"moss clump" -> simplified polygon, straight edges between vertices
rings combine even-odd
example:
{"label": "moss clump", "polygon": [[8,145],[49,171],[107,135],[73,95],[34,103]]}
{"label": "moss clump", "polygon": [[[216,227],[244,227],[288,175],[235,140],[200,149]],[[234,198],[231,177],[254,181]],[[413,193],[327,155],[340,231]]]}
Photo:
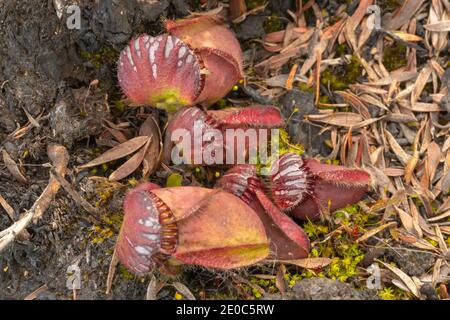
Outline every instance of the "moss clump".
{"label": "moss clump", "polygon": [[123,265],[119,265],[119,268],[118,268],[120,276],[125,280],[130,281],[135,279],[135,276],[128,271]]}
{"label": "moss clump", "polygon": [[[363,250],[354,240],[367,230],[365,229],[373,224],[373,215],[365,213],[358,205],[351,205],[334,213],[330,222],[315,222],[309,221],[304,224],[303,228],[312,242],[317,243],[311,250],[310,257],[325,257],[331,259],[331,263],[322,270],[305,270],[299,275],[303,278],[316,277],[325,277],[346,282],[356,275],[357,267],[363,259],[365,254]],[[334,232],[332,237],[324,241],[330,234],[331,230],[336,230],[342,226],[342,232]]]}
{"label": "moss clump", "polygon": [[[299,155],[303,155],[304,151],[303,145],[299,144],[291,143],[290,140],[289,134],[284,129],[280,129],[279,132],[280,132],[279,151],[279,155],[282,155],[288,153],[294,153]],[[297,107],[296,109],[295,107],[294,112],[298,112],[298,111]]]}
{"label": "moss clump", "polygon": [[284,27],[285,27],[282,19],[274,15],[272,15],[265,20],[263,26],[265,32],[268,33],[279,31],[284,29]]}
{"label": "moss clump", "polygon": [[388,71],[392,71],[400,68],[406,66],[406,46],[403,45],[398,43],[396,43],[392,46],[385,46],[383,53],[383,63],[385,67]]}
{"label": "moss clump", "polygon": [[298,84],[298,88],[302,91],[312,93],[314,93],[314,88],[312,86],[308,86],[308,84],[304,82],[301,82]]}
{"label": "moss clump", "polygon": [[397,0],[379,0],[378,3],[378,4],[383,12],[387,11],[391,12],[398,8],[401,4],[401,1]]}
{"label": "moss clump", "polygon": [[91,231],[89,235],[92,244],[101,244],[114,235],[114,232],[110,229],[112,228],[106,227],[105,228],[98,226],[94,226]]}
{"label": "moss clump", "polygon": [[324,225],[319,224],[315,224],[315,223],[309,220],[308,221],[308,222],[303,225],[303,228],[309,238],[313,239],[317,239],[322,235],[329,233],[329,227]]}
{"label": "moss clump", "polygon": [[267,2],[264,0],[247,0],[245,1],[247,9],[250,10],[255,9],[255,8],[263,5]]}
{"label": "moss clump", "polygon": [[183,181],[183,176],[178,173],[172,173],[167,179],[166,183],[166,187],[174,187],[181,186]]}
{"label": "moss clump", "polygon": [[342,56],[346,54],[348,46],[347,48],[347,46],[344,42],[343,44],[340,44],[336,46],[336,53],[338,56]]}
{"label": "moss clump", "polygon": [[94,68],[98,69],[104,64],[115,64],[119,56],[119,53],[113,49],[109,47],[103,47],[96,51],[92,52],[86,51],[81,51],[80,54],[83,59],[90,62],[94,67]]}
{"label": "moss clump", "polygon": [[228,107],[228,103],[227,100],[222,98],[223,99],[218,100],[215,105],[216,108],[214,109],[224,109]]}
{"label": "moss clump", "polygon": [[348,88],[350,84],[355,83],[358,77],[362,75],[362,68],[361,64],[359,60],[356,56],[352,56],[349,63],[344,66],[325,70],[321,75],[321,83],[326,86],[330,86],[333,91],[338,90],[344,90]]}
{"label": "moss clump", "polygon": [[350,278],[356,275],[356,269],[358,265],[364,258],[364,254],[359,248],[357,244],[341,243],[336,249],[336,251],[339,256],[333,258],[331,264],[327,268],[326,275],[332,279],[337,280],[344,282]]}
{"label": "moss clump", "polygon": [[378,296],[383,300],[400,300],[408,297],[407,296],[406,293],[397,287],[391,286],[386,286],[378,292]]}

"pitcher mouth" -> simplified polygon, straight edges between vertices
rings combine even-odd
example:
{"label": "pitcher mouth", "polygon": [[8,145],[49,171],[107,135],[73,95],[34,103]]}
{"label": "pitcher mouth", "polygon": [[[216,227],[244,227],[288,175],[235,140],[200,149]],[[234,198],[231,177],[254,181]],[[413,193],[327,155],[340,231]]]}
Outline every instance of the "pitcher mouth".
{"label": "pitcher mouth", "polygon": [[178,228],[176,220],[170,208],[157,196],[149,190],[139,190],[130,193],[126,197],[124,206],[125,210],[125,218],[117,242],[116,248],[119,260],[130,270],[136,274],[144,274],[156,267],[162,266],[171,256],[176,250],[178,243]]}
{"label": "pitcher mouth", "polygon": [[297,205],[306,200],[312,193],[314,186],[315,180],[314,176],[302,157],[293,153],[287,153],[280,156],[272,165],[270,173],[267,179],[266,178],[269,191],[270,197],[279,208],[284,211],[290,211]]}

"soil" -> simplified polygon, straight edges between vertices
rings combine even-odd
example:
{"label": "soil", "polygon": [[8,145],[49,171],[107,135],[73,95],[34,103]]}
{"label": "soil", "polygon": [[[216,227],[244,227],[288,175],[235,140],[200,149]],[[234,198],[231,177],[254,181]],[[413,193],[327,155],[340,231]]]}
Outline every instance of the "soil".
{"label": "soil", "polygon": [[[161,31],[160,15],[173,16],[187,14],[187,5],[182,1],[161,1],[151,4],[134,1],[98,1],[79,1],[82,17],[80,30],[69,30],[65,25],[65,16],[58,20],[52,1],[35,0],[24,2],[8,0],[0,2],[0,142],[2,147],[16,160],[26,164],[24,173],[29,183],[21,184],[14,179],[2,163],[0,167],[0,193],[15,211],[14,219],[18,219],[20,213],[31,207],[48,183],[49,173],[41,164],[49,162],[46,153],[46,144],[53,142],[60,143],[68,149],[72,157],[69,169],[85,161],[85,156],[92,153],[92,137],[101,133],[101,119],[111,119],[115,111],[109,104],[118,94],[115,65],[118,52],[135,34],[145,32],[156,34]],[[116,237],[107,235],[102,239],[101,231],[111,227],[113,235],[117,234],[120,222],[113,225],[104,222],[106,216],[113,217],[121,212],[122,190],[108,198],[109,208],[96,217],[90,216],[72,200],[64,191],[60,191],[43,218],[38,223],[27,228],[28,236],[17,241],[0,254],[0,299],[22,299],[44,284],[48,287],[37,299],[72,299],[72,291],[66,287],[68,266],[79,265],[82,277],[82,289],[78,293],[78,299],[143,299],[147,284],[136,278],[120,282],[121,276],[116,277],[113,294],[105,296],[105,281]],[[82,190],[88,190],[83,196],[95,196],[98,190],[87,183],[85,172],[77,174],[72,170],[67,179],[73,183],[78,183]],[[39,123],[19,139],[14,139],[11,134],[20,126],[27,123],[27,114]],[[12,222],[2,210],[0,217],[0,230],[7,228]],[[89,87],[90,81],[98,79],[99,86]],[[101,238],[94,242],[96,236]]]}

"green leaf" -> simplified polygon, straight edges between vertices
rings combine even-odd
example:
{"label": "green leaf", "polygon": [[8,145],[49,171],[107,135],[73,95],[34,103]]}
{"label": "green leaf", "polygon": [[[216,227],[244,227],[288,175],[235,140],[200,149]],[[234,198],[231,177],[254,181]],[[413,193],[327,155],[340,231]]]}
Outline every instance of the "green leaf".
{"label": "green leaf", "polygon": [[166,183],[166,187],[174,187],[181,186],[182,184],[183,177],[179,174],[177,173],[172,173],[167,179]]}

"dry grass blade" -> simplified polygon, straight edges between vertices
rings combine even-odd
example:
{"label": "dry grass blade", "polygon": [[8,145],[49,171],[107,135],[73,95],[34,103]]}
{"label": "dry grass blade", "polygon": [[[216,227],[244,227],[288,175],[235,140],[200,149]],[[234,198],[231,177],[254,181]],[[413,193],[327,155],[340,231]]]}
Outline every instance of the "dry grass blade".
{"label": "dry grass blade", "polygon": [[7,151],[3,149],[2,151],[3,161],[5,163],[6,167],[8,170],[16,180],[22,183],[26,184],[29,180],[23,175],[15,161],[12,158],[8,153]]}
{"label": "dry grass blade", "polygon": [[153,275],[152,275],[147,288],[146,295],[146,300],[152,301],[157,300],[157,295],[160,290],[158,289],[162,288],[159,286],[155,276]]}
{"label": "dry grass blade", "polygon": [[115,247],[114,249],[110,264],[109,265],[107,278],[106,283],[106,292],[105,292],[108,296],[112,291],[112,281],[113,283],[116,268],[119,262],[117,255],[117,252]]}
{"label": "dry grass blade", "polygon": [[24,298],[24,300],[33,300],[37,298],[40,294],[48,290],[48,286],[49,285],[45,284],[43,285],[34,291]]}
{"label": "dry grass blade", "polygon": [[2,195],[0,195],[0,204],[4,209],[12,221],[14,221],[14,210],[5,199],[4,199]]}
{"label": "dry grass blade", "polygon": [[390,222],[385,224],[384,224],[370,230],[357,239],[356,238],[356,243],[360,243],[365,241],[372,237],[373,236],[387,228],[398,226],[396,222]]}
{"label": "dry grass blade", "polygon": [[285,280],[286,268],[283,264],[280,264],[276,275],[276,280],[275,282],[277,287],[279,291],[282,296],[286,293],[286,284]]}
{"label": "dry grass blade", "polygon": [[450,31],[450,20],[445,20],[447,21],[440,21],[424,25],[424,28],[430,31],[437,32],[446,32]]}
{"label": "dry grass blade", "polygon": [[401,39],[405,41],[418,42],[423,41],[423,38],[414,34],[404,33],[406,32],[400,31],[395,31],[394,34]]}
{"label": "dry grass blade", "polygon": [[183,283],[179,282],[174,282],[173,284],[172,282],[172,286],[188,300],[196,300],[195,296],[193,294]]}
{"label": "dry grass blade", "polygon": [[386,29],[391,30],[396,30],[410,21],[422,4],[425,0],[405,0],[402,4],[392,15],[389,20],[386,24]]}
{"label": "dry grass blade", "polygon": [[147,136],[151,137],[151,140],[144,157],[143,164],[144,166],[143,175],[144,179],[154,172],[158,167],[160,163],[162,155],[163,150],[162,137],[161,131],[158,124],[151,114],[141,126],[139,132],[140,136]]}
{"label": "dry grass blade", "polygon": [[392,150],[403,165],[407,165],[410,160],[411,156],[409,155],[404,151],[396,140],[388,130],[385,130],[385,134]]}
{"label": "dry grass blade", "polygon": [[432,71],[431,67],[427,65],[427,66],[422,69],[414,85],[414,86],[411,97],[411,104],[414,105],[420,96],[422,92],[425,87],[428,80],[432,72]]}
{"label": "dry grass blade", "polygon": [[243,15],[247,10],[245,0],[230,0],[229,3],[229,7],[230,13],[232,20],[235,20]]}
{"label": "dry grass blade", "polygon": [[359,2],[359,5],[357,9],[351,17],[347,20],[345,28],[345,34],[354,51],[358,50],[357,49],[356,29],[368,11],[369,6],[373,4],[374,0],[363,0]]}
{"label": "dry grass blade", "polygon": [[418,298],[420,298],[420,294],[418,289],[412,278],[408,276],[408,275],[398,268],[377,259],[375,259],[376,261],[380,263],[396,275],[404,284],[408,290],[412,293]]}
{"label": "dry grass blade", "polygon": [[308,115],[307,120],[319,122],[332,125],[347,127],[351,127],[363,121],[363,119],[361,115],[355,113],[345,112],[337,112],[339,113],[334,113],[314,115]]}
{"label": "dry grass blade", "polygon": [[[415,79],[417,78],[418,74],[417,72],[393,72],[387,76],[372,82],[368,82],[367,85],[376,86],[384,86],[392,84],[394,81],[399,82],[403,82]],[[383,94],[382,92],[379,93]]]}
{"label": "dry grass blade", "polygon": [[[0,252],[6,248],[15,238],[19,234],[25,229],[33,219],[35,223],[40,218],[47,209],[53,200],[54,197],[60,188],[59,182],[51,175],[48,185],[30,209],[23,215],[21,219],[8,228],[0,232]],[[47,151],[49,157],[56,171],[64,177],[66,170],[69,159],[68,151],[62,146],[53,144],[48,146]]]}
{"label": "dry grass blade", "polygon": [[332,260],[329,258],[324,257],[321,257],[317,258],[308,258],[293,260],[280,260],[279,262],[290,265],[294,265],[307,269],[316,269],[325,267],[330,264]]}
{"label": "dry grass blade", "polygon": [[82,197],[71,185],[67,180],[54,169],[52,167],[51,172],[53,176],[61,185],[72,198],[74,201],[88,212],[92,214],[97,214],[98,210]]}
{"label": "dry grass blade", "polygon": [[144,159],[145,156],[152,139],[152,137],[147,137],[147,142],[143,148],[142,148],[136,153],[128,160],[117,169],[109,176],[109,180],[112,181],[118,181],[130,175],[131,174],[137,169]]}
{"label": "dry grass blade", "polygon": [[364,117],[364,119],[370,119],[371,117],[367,107],[365,105],[357,96],[350,92],[340,91],[336,91],[335,93],[342,97],[345,101],[349,103],[356,111]]}
{"label": "dry grass blade", "polygon": [[128,141],[113,148],[107,151],[98,157],[86,164],[78,167],[78,169],[84,169],[96,166],[115,160],[125,157],[136,151],[143,146],[148,142],[148,137],[144,136],[140,136],[129,140]]}
{"label": "dry grass blade", "polygon": [[292,90],[295,76],[298,68],[298,64],[294,64],[289,73],[285,84],[285,88],[288,90]]}
{"label": "dry grass blade", "polygon": [[438,221],[444,219],[448,217],[450,217],[450,210],[447,211],[439,215],[428,219],[428,222],[433,222]]}

